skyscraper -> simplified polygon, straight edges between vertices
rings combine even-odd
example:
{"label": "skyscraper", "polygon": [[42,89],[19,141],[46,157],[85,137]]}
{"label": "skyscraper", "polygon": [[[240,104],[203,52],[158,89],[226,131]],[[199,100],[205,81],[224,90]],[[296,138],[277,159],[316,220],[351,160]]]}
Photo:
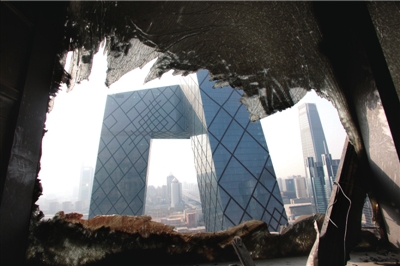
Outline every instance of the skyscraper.
{"label": "skyscraper", "polygon": [[303,156],[306,172],[307,184],[310,198],[311,198],[316,212],[321,213],[325,213],[328,203],[333,183],[337,170],[339,160],[332,160],[326,142],[324,133],[316,105],[312,103],[306,103],[299,106],[299,119]]}
{"label": "skyscraper", "polygon": [[167,202],[171,203],[171,184],[172,180],[176,179],[174,178],[176,177],[171,174],[167,176]]}
{"label": "skyscraper", "polygon": [[[333,189],[333,183],[335,180],[340,161],[332,158],[327,146],[324,133],[316,105],[311,103],[306,103],[299,106],[299,117],[301,137],[303,152],[303,156],[305,164],[308,193],[314,206],[314,212],[325,213],[327,208],[331,193]],[[372,209],[367,195],[363,210],[363,223],[367,226],[373,226],[372,217]]]}
{"label": "skyscraper", "polygon": [[108,95],[105,111],[95,175],[90,212],[90,217],[100,214],[115,214],[140,215],[144,213],[144,202],[146,190],[146,179],[150,142],[152,138],[172,139],[176,138],[191,139],[206,231],[215,231],[224,229],[250,219],[257,219],[265,221],[271,231],[279,231],[279,226],[288,223],[271,160],[261,126],[260,122],[251,123],[246,108],[238,102],[241,97],[240,92],[231,88],[213,89],[208,77],[208,71],[199,71],[194,79],[190,76],[182,78],[180,85]]}
{"label": "skyscraper", "polygon": [[294,178],[295,185],[296,189],[296,197],[300,199],[301,198],[308,198],[308,194],[307,189],[306,180],[304,177],[298,176]]}
{"label": "skyscraper", "polygon": [[295,182],[293,178],[286,178],[285,180],[286,186],[286,190],[290,192],[295,192],[296,190],[295,186]]}
{"label": "skyscraper", "polygon": [[179,203],[180,205],[182,201],[182,185],[175,177],[171,182],[171,207],[175,208],[178,207]]}
{"label": "skyscraper", "polygon": [[299,114],[299,118],[301,138],[303,154],[303,158],[313,157],[315,162],[322,162],[322,154],[329,154],[329,151],[326,142],[324,133],[320,119],[316,104],[312,103],[306,103],[298,106]]}

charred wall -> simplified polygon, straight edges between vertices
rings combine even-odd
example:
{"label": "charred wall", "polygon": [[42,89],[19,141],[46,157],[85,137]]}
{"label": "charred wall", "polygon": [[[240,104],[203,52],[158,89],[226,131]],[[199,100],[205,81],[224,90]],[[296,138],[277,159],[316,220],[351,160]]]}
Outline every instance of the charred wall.
{"label": "charred wall", "polygon": [[[358,190],[369,194],[379,202],[374,208],[382,210],[385,221],[385,226],[390,242],[399,247],[400,195],[400,186],[399,139],[400,133],[399,129],[398,115],[400,108],[398,89],[395,85],[398,79],[398,74],[394,70],[399,68],[399,57],[397,53],[399,41],[398,34],[400,16],[398,3],[371,3],[367,4],[363,3],[353,3],[349,5],[336,3],[326,4],[319,3],[314,5],[317,11],[319,24],[324,37],[321,47],[322,52],[326,55],[331,64],[341,91],[349,105],[347,112],[351,113],[361,137],[363,147],[362,151],[357,151],[360,163],[368,169],[362,176],[353,177],[353,181],[358,178],[355,183],[354,194]],[[342,12],[342,16],[339,20],[334,13]]]}
{"label": "charred wall", "polygon": [[[39,167],[41,141],[49,94],[54,94],[53,77],[56,83],[61,81],[60,71],[54,68],[59,43],[63,41],[65,49],[75,52],[75,60],[71,70],[70,87],[89,76],[93,56],[101,42],[105,37],[109,70],[106,84],[110,84],[129,71],[159,56],[147,79],[151,80],[170,70],[183,75],[205,68],[209,70],[220,87],[226,84],[245,92],[241,101],[247,106],[252,121],[294,105],[309,89],[315,89],[320,95],[329,99],[338,110],[342,122],[357,153],[366,159],[365,167],[371,169],[368,176],[356,182],[364,182],[365,190],[375,195],[383,211],[389,240],[397,246],[399,242],[399,154],[400,136],[398,119],[399,107],[399,3],[346,3],[314,4],[307,2],[209,2],[205,3],[177,2],[74,2],[68,3],[1,3],[1,133],[0,137],[1,151],[1,260],[5,262],[21,262],[25,251],[34,185]],[[64,12],[71,11],[64,29]]]}
{"label": "charred wall", "polygon": [[23,89],[25,77],[27,72],[27,65],[32,47],[33,34],[34,30],[34,23],[30,14],[26,14],[27,10],[22,7],[18,8],[13,5],[2,1],[1,4],[1,45],[0,56],[1,60],[0,65],[0,84],[1,88],[0,93],[1,112],[0,123],[0,150],[1,154],[0,159],[0,176],[0,198],[3,191],[7,166],[9,160],[11,147]]}
{"label": "charred wall", "polygon": [[18,264],[24,264],[29,224],[32,209],[34,189],[39,166],[41,147],[41,142],[44,132],[44,124],[49,98],[53,82],[53,76],[57,80],[54,67],[63,35],[63,25],[66,7],[64,3],[41,3],[23,2],[7,3],[1,2],[1,76],[0,80],[1,118],[1,190],[0,215],[1,265]]}

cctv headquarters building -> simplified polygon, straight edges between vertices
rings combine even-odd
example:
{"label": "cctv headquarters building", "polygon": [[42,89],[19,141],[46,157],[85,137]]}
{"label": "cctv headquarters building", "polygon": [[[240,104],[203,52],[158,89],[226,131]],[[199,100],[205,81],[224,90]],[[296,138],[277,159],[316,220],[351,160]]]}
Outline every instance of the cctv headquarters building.
{"label": "cctv headquarters building", "polygon": [[270,231],[279,231],[280,225],[287,225],[287,219],[272,163],[260,122],[251,123],[245,106],[240,103],[241,93],[229,87],[218,89],[212,89],[214,83],[209,81],[208,71],[203,70],[194,75],[182,77],[179,85],[120,93],[108,95],[103,121],[96,167],[92,190],[89,216],[116,214],[125,215],[143,215],[145,203],[147,172],[151,139],[191,139],[192,148],[206,230],[211,232],[225,229],[251,219],[263,220],[268,225]]}

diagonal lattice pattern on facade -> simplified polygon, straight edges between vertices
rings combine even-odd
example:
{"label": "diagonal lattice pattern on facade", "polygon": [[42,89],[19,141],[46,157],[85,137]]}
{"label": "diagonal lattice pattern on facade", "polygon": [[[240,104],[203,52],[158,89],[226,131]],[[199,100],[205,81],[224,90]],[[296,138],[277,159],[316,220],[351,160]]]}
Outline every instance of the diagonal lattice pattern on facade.
{"label": "diagonal lattice pattern on facade", "polygon": [[91,202],[90,217],[101,214],[115,214],[142,215],[144,211],[144,202],[146,190],[146,177],[150,144],[151,138],[190,138],[191,140],[206,229],[211,232],[224,229],[250,219],[258,219],[267,222],[271,231],[278,231],[280,225],[286,224],[287,220],[271,160],[260,123],[250,123],[245,107],[238,102],[242,95],[237,91],[230,88],[212,90],[213,83],[208,81],[208,71],[199,71],[196,80],[190,76],[181,79],[181,85],[109,95],[106,105]]}

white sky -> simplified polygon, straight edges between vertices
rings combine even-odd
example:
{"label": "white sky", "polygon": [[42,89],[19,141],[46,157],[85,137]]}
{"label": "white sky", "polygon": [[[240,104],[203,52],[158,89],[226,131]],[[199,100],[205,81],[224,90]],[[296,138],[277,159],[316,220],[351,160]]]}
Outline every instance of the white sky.
{"label": "white sky", "polygon": [[[43,147],[39,177],[42,181],[44,197],[55,197],[72,195],[73,188],[79,184],[80,171],[82,163],[95,167],[105,102],[107,94],[113,94],[119,92],[177,84],[176,77],[171,76],[172,71],[163,75],[162,80],[155,80],[143,85],[143,81],[154,61],[150,62],[141,70],[137,69],[125,75],[108,89],[104,84],[106,73],[106,59],[101,49],[94,59],[92,73],[88,81],[83,81],[67,94],[64,87],[55,100],[55,104],[51,113],[47,115],[46,127],[48,131],[43,140]],[[290,175],[304,175],[298,118],[297,105],[289,109],[261,120],[264,132],[275,169],[277,177],[286,177]],[[190,140],[152,140],[151,153],[148,181],[148,185],[160,185],[165,184],[167,175],[173,173],[180,182],[196,182],[196,178],[190,144]],[[345,133],[339,121],[336,111],[328,101],[318,97],[314,91],[306,95],[299,104],[306,102],[316,102],[321,119],[329,149],[334,159],[340,158],[345,137]]]}
{"label": "white sky", "polygon": [[340,159],[346,135],[345,131],[340,121],[336,110],[328,100],[320,98],[314,91],[310,91],[302,100],[292,107],[283,111],[262,119],[261,122],[277,177],[283,178],[294,175],[305,175],[299,125],[298,116],[298,106],[304,103],[315,103],[317,107],[326,138],[328,148],[332,156],[332,159]]}

